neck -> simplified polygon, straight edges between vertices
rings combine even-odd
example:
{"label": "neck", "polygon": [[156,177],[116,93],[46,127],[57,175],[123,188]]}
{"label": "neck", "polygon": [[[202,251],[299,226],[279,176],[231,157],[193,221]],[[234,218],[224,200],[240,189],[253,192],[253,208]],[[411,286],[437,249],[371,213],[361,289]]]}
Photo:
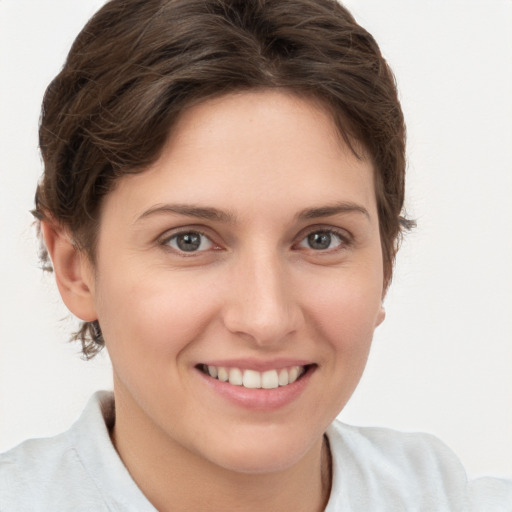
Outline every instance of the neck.
{"label": "neck", "polygon": [[293,466],[269,473],[240,473],[218,466],[174,442],[154,424],[150,424],[146,416],[139,409],[125,408],[122,400],[116,400],[116,421],[112,434],[112,442],[137,485],[159,512],[200,510],[204,512],[223,510],[265,511],[269,512],[287,510],[310,512],[324,510],[329,497],[331,484],[331,460],[328,442],[325,436],[317,441],[307,453]]}

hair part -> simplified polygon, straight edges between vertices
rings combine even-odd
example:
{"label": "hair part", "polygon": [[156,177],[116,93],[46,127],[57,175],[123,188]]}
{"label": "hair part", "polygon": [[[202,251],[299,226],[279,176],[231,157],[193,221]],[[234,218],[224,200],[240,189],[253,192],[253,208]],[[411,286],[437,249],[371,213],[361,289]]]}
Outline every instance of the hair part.
{"label": "hair part", "polygon": [[[321,101],[331,113],[341,135],[351,148],[362,145],[373,161],[384,269],[384,290],[389,284],[402,230],[412,225],[401,216],[404,199],[405,162],[405,125],[397,94],[395,80],[373,37],[355,22],[351,14],[335,0],[110,0],[92,17],[75,40],[62,70],[48,86],[43,101],[39,136],[45,171],[36,192],[34,214],[38,220],[56,221],[69,230],[79,249],[84,251],[94,266],[102,200],[122,176],[143,171],[157,160],[181,113],[200,101],[234,92],[258,88],[278,88]],[[93,357],[105,343],[97,322],[84,322],[73,338],[81,341],[85,358]],[[43,264],[49,264],[48,255],[43,254]]]}

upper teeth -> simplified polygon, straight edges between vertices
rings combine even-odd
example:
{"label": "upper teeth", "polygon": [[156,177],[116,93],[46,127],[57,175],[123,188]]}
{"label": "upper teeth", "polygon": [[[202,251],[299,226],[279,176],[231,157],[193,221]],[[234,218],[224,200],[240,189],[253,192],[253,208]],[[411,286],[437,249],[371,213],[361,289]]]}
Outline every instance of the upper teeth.
{"label": "upper teeth", "polygon": [[294,382],[305,372],[304,366],[295,366],[279,369],[274,369],[262,372],[254,370],[246,369],[220,367],[208,365],[206,368],[209,375],[223,382],[228,382],[233,385],[242,386],[248,388],[253,388],[273,389],[279,386],[285,386]]}

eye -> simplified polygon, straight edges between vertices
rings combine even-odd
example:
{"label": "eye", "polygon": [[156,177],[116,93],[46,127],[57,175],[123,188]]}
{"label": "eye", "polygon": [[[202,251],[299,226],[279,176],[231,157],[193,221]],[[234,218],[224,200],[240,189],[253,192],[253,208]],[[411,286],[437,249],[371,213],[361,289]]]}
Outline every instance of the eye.
{"label": "eye", "polygon": [[214,246],[213,242],[205,235],[196,231],[188,231],[177,233],[167,239],[164,243],[176,251],[189,253],[205,251],[213,248]]}
{"label": "eye", "polygon": [[299,247],[308,249],[312,249],[316,251],[324,251],[337,248],[343,245],[346,241],[341,235],[334,231],[330,230],[318,230],[310,233],[299,243]]}

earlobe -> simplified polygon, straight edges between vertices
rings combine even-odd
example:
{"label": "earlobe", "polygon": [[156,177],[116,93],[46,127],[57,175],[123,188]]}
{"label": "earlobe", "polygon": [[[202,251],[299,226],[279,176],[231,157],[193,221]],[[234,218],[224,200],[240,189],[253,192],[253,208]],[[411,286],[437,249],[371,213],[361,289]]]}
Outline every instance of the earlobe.
{"label": "earlobe", "polygon": [[382,324],[382,323],[385,319],[386,315],[385,309],[383,305],[382,303],[378,312],[376,320],[375,327],[377,327]]}
{"label": "earlobe", "polygon": [[59,292],[65,304],[74,315],[83,320],[90,322],[97,319],[94,301],[93,275],[89,263],[81,251],[77,248],[67,230],[57,224],[47,221],[41,221],[41,228],[47,250],[51,259]]}

